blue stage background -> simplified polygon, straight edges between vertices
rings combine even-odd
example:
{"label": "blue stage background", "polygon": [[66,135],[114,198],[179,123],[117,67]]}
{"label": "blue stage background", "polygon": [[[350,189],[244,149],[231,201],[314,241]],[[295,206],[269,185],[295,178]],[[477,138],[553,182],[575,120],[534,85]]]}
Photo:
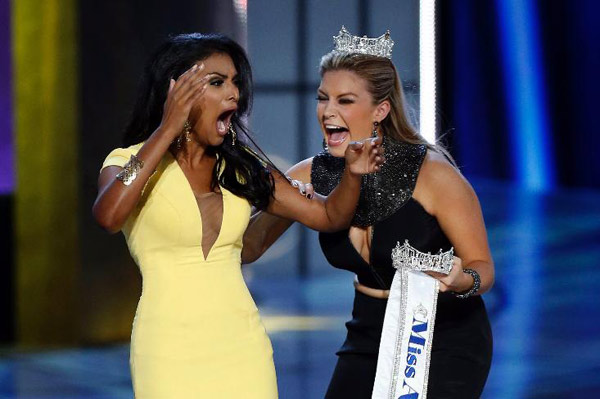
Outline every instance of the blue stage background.
{"label": "blue stage background", "polygon": [[545,191],[559,186],[600,188],[600,159],[597,155],[600,142],[597,125],[598,93],[600,89],[600,28],[597,17],[600,12],[600,3],[592,0],[558,1],[490,0],[438,1],[439,75],[441,98],[439,110],[444,122],[441,130],[448,133],[448,143],[467,177],[482,177],[512,181],[522,187]]}

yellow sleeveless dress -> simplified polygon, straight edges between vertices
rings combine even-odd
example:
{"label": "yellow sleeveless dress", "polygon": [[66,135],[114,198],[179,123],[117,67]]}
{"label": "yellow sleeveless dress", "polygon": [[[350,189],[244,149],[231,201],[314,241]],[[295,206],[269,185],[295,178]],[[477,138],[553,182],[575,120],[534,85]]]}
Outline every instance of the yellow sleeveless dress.
{"label": "yellow sleeveless dress", "polygon": [[[131,340],[130,361],[133,385],[136,399],[238,398],[251,399],[266,399],[277,398],[276,379],[272,355],[272,346],[259,317],[258,310],[241,275],[242,237],[249,221],[250,207],[248,202],[221,187],[223,202],[223,220],[217,239],[205,258],[202,249],[202,222],[198,204],[185,175],[174,158],[167,153],[148,182],[138,205],[122,229],[131,254],[142,274],[143,287],[134,321]],[[140,149],[142,144],[112,151],[102,166],[122,166]]]}

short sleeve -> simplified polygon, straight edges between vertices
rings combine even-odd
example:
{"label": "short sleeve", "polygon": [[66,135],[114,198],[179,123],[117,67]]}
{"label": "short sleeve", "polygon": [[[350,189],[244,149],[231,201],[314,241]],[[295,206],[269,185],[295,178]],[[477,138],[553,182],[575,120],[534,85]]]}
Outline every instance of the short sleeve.
{"label": "short sleeve", "polygon": [[116,166],[123,167],[130,159],[131,155],[135,155],[139,150],[142,147],[143,143],[141,143],[125,148],[117,148],[110,152],[103,162],[101,170],[109,166]]}

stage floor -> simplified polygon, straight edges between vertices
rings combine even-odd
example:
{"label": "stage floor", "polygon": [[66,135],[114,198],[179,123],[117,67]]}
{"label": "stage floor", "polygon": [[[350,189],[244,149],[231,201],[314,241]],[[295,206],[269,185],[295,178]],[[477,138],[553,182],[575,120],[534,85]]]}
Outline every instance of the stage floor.
{"label": "stage floor", "polygon": [[[483,207],[496,266],[496,284],[493,290],[484,296],[494,331],[494,360],[483,399],[559,399],[600,397],[600,251],[600,191],[566,190],[543,194],[522,191],[505,184],[479,181],[476,185]],[[322,399],[336,360],[335,353],[345,337],[344,323],[350,316],[353,293],[352,275],[340,271],[302,280],[290,275],[273,277],[256,272],[249,283],[273,343],[281,399]],[[128,368],[128,345],[99,348],[83,348],[27,353],[5,351],[0,360],[0,399],[117,399],[133,397]]]}

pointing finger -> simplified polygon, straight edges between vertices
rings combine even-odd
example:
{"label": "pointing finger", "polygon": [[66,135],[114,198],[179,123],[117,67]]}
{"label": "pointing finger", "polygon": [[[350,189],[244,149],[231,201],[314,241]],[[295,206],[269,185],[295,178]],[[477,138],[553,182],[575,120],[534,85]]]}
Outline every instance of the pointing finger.
{"label": "pointing finger", "polygon": [[352,141],[354,142],[350,142],[349,145],[350,149],[354,151],[357,151],[363,148],[365,144],[363,143],[365,142]]}

